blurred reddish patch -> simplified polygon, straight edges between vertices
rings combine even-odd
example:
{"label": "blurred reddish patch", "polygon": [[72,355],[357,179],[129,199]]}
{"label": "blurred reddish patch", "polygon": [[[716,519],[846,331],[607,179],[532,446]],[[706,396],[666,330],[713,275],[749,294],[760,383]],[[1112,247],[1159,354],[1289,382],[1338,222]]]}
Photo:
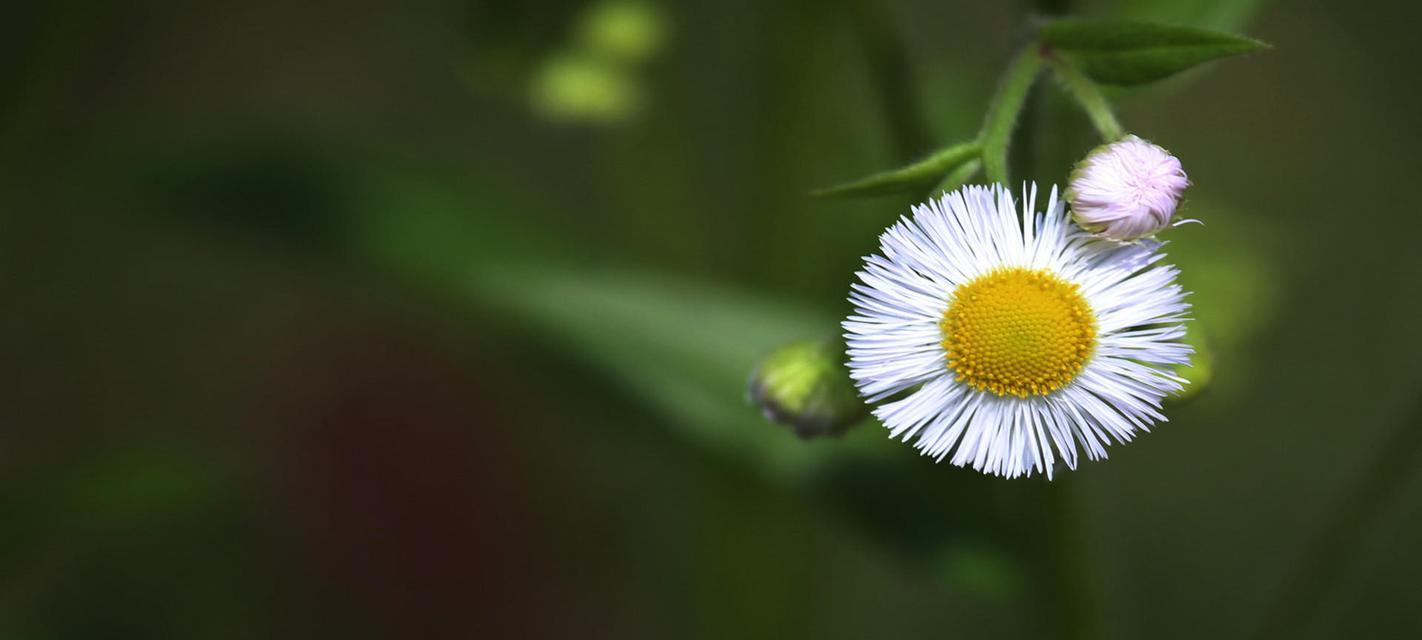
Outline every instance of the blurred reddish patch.
{"label": "blurred reddish patch", "polygon": [[293,349],[286,364],[268,380],[275,400],[272,438],[275,502],[289,509],[303,570],[313,573],[318,602],[380,637],[521,637],[563,634],[552,628],[562,616],[547,616],[546,603],[564,601],[545,549],[546,538],[532,510],[499,394],[447,356],[397,331],[364,329],[318,339]]}

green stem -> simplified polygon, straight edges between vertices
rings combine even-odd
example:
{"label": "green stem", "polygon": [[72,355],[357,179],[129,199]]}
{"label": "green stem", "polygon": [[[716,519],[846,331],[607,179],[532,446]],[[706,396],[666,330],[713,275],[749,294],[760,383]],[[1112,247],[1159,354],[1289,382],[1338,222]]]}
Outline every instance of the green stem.
{"label": "green stem", "polygon": [[1047,534],[1051,539],[1048,548],[1052,565],[1052,575],[1062,622],[1062,637],[1075,640],[1098,639],[1104,637],[1104,630],[1098,615],[1098,594],[1092,576],[1092,563],[1089,553],[1089,542],[1083,528],[1082,506],[1075,478],[1065,478],[1055,481],[1047,490]]}
{"label": "green stem", "polygon": [[1085,112],[1104,141],[1112,142],[1121,138],[1124,133],[1108,102],[1097,86],[1074,66],[1065,60],[1053,55],[1047,57],[1047,62],[1078,104]]}
{"label": "green stem", "polygon": [[1007,157],[1013,131],[1024,103],[1042,66],[1042,60],[1035,42],[1017,55],[1008,68],[986,116],[980,137],[983,149],[983,163],[988,179],[1006,185],[1008,180]]}
{"label": "green stem", "polygon": [[941,193],[954,191],[966,184],[981,170],[982,162],[978,159],[973,159],[966,162],[947,174],[943,180],[931,191],[930,195],[935,196]]}
{"label": "green stem", "polygon": [[[1082,479],[1077,477],[1063,477],[1045,486],[1045,537],[1041,542],[1062,637],[1077,640],[1106,638],[1109,631],[1101,616],[1102,595],[1098,585],[1097,564],[1092,555],[1091,536],[1087,528]],[[1033,97],[1032,119],[1024,124],[1024,138],[1030,134],[1037,139],[1021,141],[1038,143],[1031,153],[1032,164],[1026,167],[1039,179],[1058,175],[1071,160],[1072,152],[1068,130],[1062,124],[1064,108],[1046,92],[1040,92]],[[1052,16],[1064,14],[1069,10],[1069,0],[1037,0],[1036,9],[1043,15]],[[1039,49],[1036,53],[1050,64],[1055,62],[1049,53]],[[1112,124],[1116,122],[1102,97],[1100,103]],[[1099,131],[1102,123],[1093,118]]]}

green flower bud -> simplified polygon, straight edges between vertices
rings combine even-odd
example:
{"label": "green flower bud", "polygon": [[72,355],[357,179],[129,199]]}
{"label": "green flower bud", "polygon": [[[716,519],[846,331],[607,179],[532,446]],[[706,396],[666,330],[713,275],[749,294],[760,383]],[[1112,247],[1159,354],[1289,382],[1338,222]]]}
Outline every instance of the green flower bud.
{"label": "green flower bud", "polygon": [[757,404],[768,420],[791,427],[799,437],[807,439],[827,435],[839,435],[866,415],[868,409],[856,392],[843,361],[842,342],[812,340],[792,343],[778,348],[765,359],[752,376],[749,391],[750,399]]}

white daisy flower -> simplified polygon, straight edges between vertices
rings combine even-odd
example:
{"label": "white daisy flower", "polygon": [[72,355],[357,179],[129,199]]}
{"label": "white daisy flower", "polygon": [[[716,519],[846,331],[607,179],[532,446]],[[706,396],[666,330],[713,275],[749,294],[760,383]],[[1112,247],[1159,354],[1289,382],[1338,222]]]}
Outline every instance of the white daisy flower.
{"label": "white daisy flower", "polygon": [[923,454],[1007,478],[1041,471],[1050,478],[1057,458],[1074,470],[1080,450],[1090,459],[1104,458],[1109,441],[1125,442],[1165,418],[1160,411],[1163,397],[1181,391],[1184,380],[1170,373],[1173,366],[1188,363],[1192,349],[1182,342],[1188,307],[1173,266],[1155,264],[1163,257],[1156,242],[1125,245],[1094,237],[1070,222],[1054,186],[1045,213],[1034,213],[1037,188],[1032,184],[1019,217],[1012,194],[999,187],[966,187],[919,206],[881,234],[880,254],[868,256],[849,297],[855,309],[843,324],[852,379],[870,403],[892,400],[873,409],[895,439],[912,440]]}

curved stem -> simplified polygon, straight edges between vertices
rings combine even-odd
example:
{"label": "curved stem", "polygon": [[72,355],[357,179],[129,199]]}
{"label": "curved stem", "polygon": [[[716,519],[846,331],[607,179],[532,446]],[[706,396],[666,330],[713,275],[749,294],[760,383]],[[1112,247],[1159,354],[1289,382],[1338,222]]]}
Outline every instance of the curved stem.
{"label": "curved stem", "polygon": [[1088,78],[1073,65],[1057,56],[1048,55],[1047,62],[1075,100],[1087,115],[1104,141],[1112,142],[1121,138],[1124,133],[1109,104],[1095,83]]}
{"label": "curved stem", "polygon": [[980,159],[973,159],[964,163],[957,168],[948,173],[940,183],[936,185],[930,194],[935,196],[941,193],[953,191],[968,183],[981,170],[982,164]]}
{"label": "curved stem", "polygon": [[1008,178],[1007,157],[1012,135],[1022,108],[1042,65],[1037,43],[1032,43],[1017,55],[1008,68],[987,113],[980,137],[983,149],[983,164],[988,179],[1006,185]]}

